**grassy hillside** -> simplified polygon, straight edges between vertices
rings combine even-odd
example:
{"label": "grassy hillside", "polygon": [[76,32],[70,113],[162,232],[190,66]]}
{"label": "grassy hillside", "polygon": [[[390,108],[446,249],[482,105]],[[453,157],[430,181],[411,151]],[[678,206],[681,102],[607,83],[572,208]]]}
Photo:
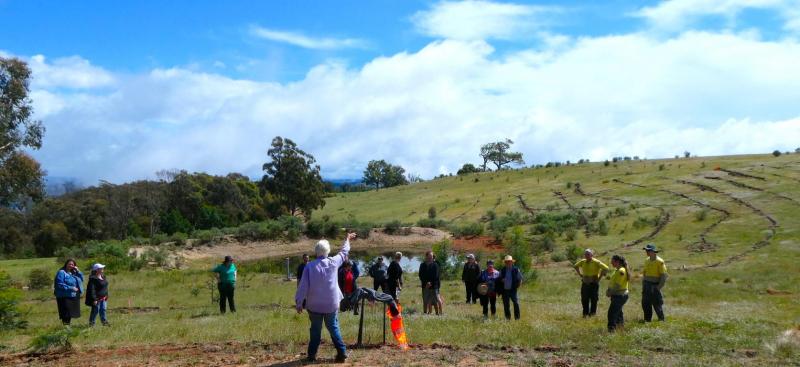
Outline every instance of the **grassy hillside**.
{"label": "grassy hillside", "polygon": [[[338,194],[316,215],[344,219],[351,215],[362,221],[386,222],[397,219],[409,223],[425,217],[430,206],[436,207],[440,218],[456,222],[477,222],[491,209],[500,215],[512,210],[524,214],[597,212],[595,221],[606,220],[609,231],[604,235],[580,229],[573,240],[562,234],[555,237],[555,248],[536,255],[537,281],[525,283],[520,293],[523,320],[511,323],[500,320],[482,321],[479,306],[463,305],[463,288],[459,281],[444,282],[442,291],[446,300],[444,317],[421,316],[419,287],[411,274],[401,298],[406,311],[406,327],[415,350],[405,353],[383,349],[352,351],[352,363],[385,365],[387,356],[400,365],[668,365],[798,365],[800,344],[778,343],[781,334],[800,325],[800,265],[800,154],[777,157],[767,155],[622,162],[607,167],[600,163],[554,168],[488,173],[442,179],[374,192]],[[175,365],[296,363],[302,356],[307,335],[307,319],[290,309],[295,285],[270,274],[244,274],[237,292],[239,314],[219,316],[210,300],[208,264],[195,262],[189,270],[124,272],[111,276],[111,327],[82,331],[73,341],[79,350],[124,348],[175,343],[200,350],[200,356],[148,355],[149,351],[126,351],[122,365]],[[641,282],[633,279],[630,299],[625,307],[626,331],[609,335],[605,330],[606,297],[601,297],[597,318],[581,319],[579,282],[568,262],[553,257],[571,244],[597,249],[603,262],[616,252],[627,256],[632,269],[640,271],[644,256],[641,246],[649,241],[658,244],[672,274],[664,291],[667,323],[641,324]],[[50,289],[24,293],[24,306],[28,311],[29,329],[0,334],[0,343],[11,352],[23,351],[34,336],[59,328]],[[16,281],[24,282],[28,269],[45,267],[54,271],[59,265],[51,259],[0,262]],[[358,318],[342,314],[343,335],[349,344],[355,341]],[[248,351],[213,360],[208,355],[234,348],[228,342],[244,343]],[[540,239],[530,223],[522,225],[530,242]],[[57,365],[60,359],[49,357],[34,362]],[[378,313],[370,310],[367,322],[378,324]],[[319,353],[333,353],[328,342]],[[370,329],[372,343],[378,338],[377,330]]]}

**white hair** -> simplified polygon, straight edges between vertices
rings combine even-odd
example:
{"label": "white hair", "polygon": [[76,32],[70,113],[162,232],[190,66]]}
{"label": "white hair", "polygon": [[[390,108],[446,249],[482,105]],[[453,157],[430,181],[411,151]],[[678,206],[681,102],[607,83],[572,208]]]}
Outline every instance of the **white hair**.
{"label": "white hair", "polygon": [[320,240],[315,246],[314,251],[316,256],[319,257],[327,257],[330,252],[330,245],[329,241],[325,240]]}

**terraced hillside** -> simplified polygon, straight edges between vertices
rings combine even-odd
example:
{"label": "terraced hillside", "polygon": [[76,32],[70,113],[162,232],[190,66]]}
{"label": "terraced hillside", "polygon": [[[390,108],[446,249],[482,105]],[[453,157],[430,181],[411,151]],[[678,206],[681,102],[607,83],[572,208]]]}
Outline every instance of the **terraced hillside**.
{"label": "terraced hillside", "polygon": [[[444,178],[412,185],[368,192],[339,194],[327,200],[325,209],[314,215],[327,215],[333,218],[355,217],[361,220],[387,222],[396,219],[410,224],[427,215],[428,208],[435,207],[439,218],[456,222],[480,221],[489,210],[501,215],[511,210],[526,214],[577,212],[588,216],[594,210],[599,218],[605,218],[609,229],[607,235],[593,235],[588,231],[579,231],[572,241],[562,235],[556,239],[557,248],[573,243],[597,249],[601,252],[639,253],[639,244],[653,241],[667,252],[673,267],[689,270],[707,267],[718,267],[759,255],[758,250],[766,246],[798,246],[800,233],[800,155],[752,155],[681,159],[626,161],[611,164],[595,163],[557,167],[484,173]],[[636,225],[636,220],[648,219],[648,225]]]}

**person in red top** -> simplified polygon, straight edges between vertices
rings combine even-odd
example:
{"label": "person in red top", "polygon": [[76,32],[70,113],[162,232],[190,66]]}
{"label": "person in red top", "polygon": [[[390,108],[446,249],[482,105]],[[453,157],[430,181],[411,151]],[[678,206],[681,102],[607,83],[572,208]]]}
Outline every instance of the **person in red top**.
{"label": "person in red top", "polygon": [[358,288],[357,283],[357,279],[360,274],[358,268],[352,261],[348,260],[343,264],[339,270],[338,277],[338,284],[341,291],[345,299],[349,299],[350,295]]}

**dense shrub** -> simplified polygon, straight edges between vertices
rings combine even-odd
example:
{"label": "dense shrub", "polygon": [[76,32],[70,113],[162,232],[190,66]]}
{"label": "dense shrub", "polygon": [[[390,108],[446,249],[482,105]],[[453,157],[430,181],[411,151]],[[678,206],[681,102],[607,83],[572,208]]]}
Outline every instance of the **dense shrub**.
{"label": "dense shrub", "polygon": [[217,228],[210,228],[212,229],[193,231],[193,237],[197,240],[199,244],[204,244],[217,243],[221,241],[224,237],[223,231]]}
{"label": "dense shrub", "polygon": [[384,232],[388,234],[395,234],[399,232],[402,227],[402,223],[398,220],[394,220],[389,222],[384,225]]}
{"label": "dense shrub", "polygon": [[536,274],[532,267],[532,256],[530,241],[525,238],[524,230],[519,226],[514,226],[509,232],[503,242],[504,246],[513,257],[515,261],[516,266],[522,271],[526,281],[532,281],[536,279]]}
{"label": "dense shrub", "polygon": [[703,221],[706,219],[708,212],[709,211],[705,208],[703,208],[703,209],[695,213],[695,220],[699,222]]}
{"label": "dense shrub", "polygon": [[56,328],[40,334],[31,340],[30,345],[31,350],[36,353],[55,352],[64,352],[72,349],[71,339],[78,336],[80,329],[75,328]]}
{"label": "dense shrub", "polygon": [[160,218],[160,227],[161,231],[169,235],[178,232],[188,233],[192,230],[192,226],[190,222],[176,209],[171,210],[162,214]]}
{"label": "dense shrub", "polygon": [[451,256],[453,255],[452,244],[450,240],[446,239],[436,243],[431,247],[435,257],[435,260],[438,264],[440,268],[440,278],[443,280],[448,280],[457,279],[460,275],[457,264],[451,261]]}
{"label": "dense shrub", "polygon": [[558,252],[555,252],[551,253],[551,261],[556,262],[560,262],[566,260],[566,255],[565,257],[564,253]]}
{"label": "dense shrub", "polygon": [[433,206],[431,206],[428,210],[428,218],[433,219],[435,219],[437,216],[437,211],[435,207]]}
{"label": "dense shrub", "polygon": [[568,230],[577,228],[579,219],[579,215],[575,212],[569,212],[565,213],[542,213],[537,215],[534,219],[534,224],[530,232],[537,235],[539,234],[554,233],[560,235]]}
{"label": "dense shrub", "polygon": [[258,222],[249,222],[242,225],[237,229],[236,237],[240,240],[250,240],[254,241],[269,240],[274,240],[279,238],[283,235],[284,227],[279,221],[269,220],[270,221]]}
{"label": "dense shrub", "polygon": [[40,268],[38,269],[33,269],[29,272],[28,277],[28,283],[29,289],[33,290],[49,288],[52,283],[51,272],[47,269]]}
{"label": "dense shrub", "polygon": [[633,223],[633,227],[637,229],[653,226],[657,225],[659,221],[659,216],[649,217],[643,216],[639,216]]}
{"label": "dense shrub", "polygon": [[479,236],[483,234],[484,228],[483,224],[476,222],[469,222],[465,223],[460,224],[456,223],[451,224],[448,228],[451,233],[456,237],[470,237]]}
{"label": "dense shrub", "polygon": [[517,212],[513,212],[509,211],[504,216],[498,217],[493,220],[489,222],[488,228],[491,234],[498,240],[502,240],[505,236],[506,230],[513,226],[524,224],[527,223],[525,219],[521,214]]}
{"label": "dense shrub", "polygon": [[573,243],[567,245],[564,251],[565,256],[570,262],[574,263],[578,261],[578,260],[581,256],[583,252],[583,249],[582,249],[575,244]]}
{"label": "dense shrub", "polygon": [[188,238],[188,234],[181,232],[175,232],[169,237],[169,241],[174,243],[174,245],[179,246],[185,246],[187,242]]}
{"label": "dense shrub", "polygon": [[432,228],[444,228],[447,226],[447,222],[445,220],[430,218],[423,218],[417,221],[417,227]]}
{"label": "dense shrub", "polygon": [[21,328],[25,328],[27,325],[27,321],[25,321],[18,307],[18,303],[22,296],[21,291],[13,287],[10,277],[5,271],[0,270],[0,330],[9,330]]}
{"label": "dense shrub", "polygon": [[89,241],[78,246],[61,248],[56,254],[60,263],[69,258],[79,259],[79,265],[83,265],[83,269],[88,269],[94,263],[98,262],[107,266],[106,271],[110,273],[115,273],[122,270],[140,270],[145,262],[129,254],[129,244],[125,242],[112,240],[113,241]]}
{"label": "dense shrub", "polygon": [[548,252],[552,251],[555,247],[556,242],[553,233],[548,232],[539,238],[533,241],[533,254],[538,255],[544,252]]}

